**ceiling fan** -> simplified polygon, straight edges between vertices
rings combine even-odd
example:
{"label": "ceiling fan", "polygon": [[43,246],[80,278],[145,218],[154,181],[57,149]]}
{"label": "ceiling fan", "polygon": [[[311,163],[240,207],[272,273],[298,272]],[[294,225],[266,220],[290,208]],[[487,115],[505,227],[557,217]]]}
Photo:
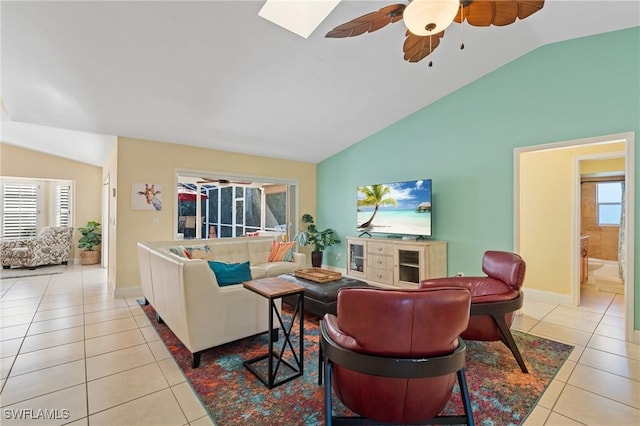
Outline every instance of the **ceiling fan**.
{"label": "ceiling fan", "polygon": [[[405,41],[403,47],[404,59],[409,62],[418,62],[432,53],[438,46],[447,26],[453,22],[461,23],[465,21],[472,26],[484,27],[492,25],[499,26],[505,26],[514,23],[516,19],[524,19],[542,9],[544,5],[544,0],[413,0],[406,4],[393,4],[354,19],[338,26],[326,34],[326,38],[343,38],[356,36],[369,32],[374,32],[390,24],[403,19],[407,28]],[[465,48],[462,43],[461,49]]]}

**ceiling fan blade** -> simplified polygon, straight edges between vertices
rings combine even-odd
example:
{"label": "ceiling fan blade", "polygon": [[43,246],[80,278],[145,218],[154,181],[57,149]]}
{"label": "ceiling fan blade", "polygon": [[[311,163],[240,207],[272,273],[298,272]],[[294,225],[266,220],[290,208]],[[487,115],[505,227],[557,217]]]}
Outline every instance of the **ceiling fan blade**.
{"label": "ceiling fan blade", "polygon": [[544,5],[544,0],[472,0],[468,5],[461,7],[462,13],[462,18],[460,10],[453,21],[460,23],[465,19],[470,25],[482,27],[493,25],[498,26],[504,26],[514,23],[516,19],[524,19],[542,9]]}
{"label": "ceiling fan blade", "polygon": [[382,8],[377,11],[359,17],[336,27],[324,36],[328,38],[341,38],[357,36],[367,32],[373,32],[382,28],[391,23],[398,22],[401,18],[406,5],[402,4],[394,4]]}
{"label": "ceiling fan blade", "polygon": [[440,44],[440,40],[444,35],[444,30],[436,34],[429,36],[419,36],[414,34],[409,31],[406,32],[406,38],[403,45],[404,59],[409,62],[418,62],[433,52]]}
{"label": "ceiling fan blade", "polygon": [[544,0],[539,0],[537,1],[520,1],[518,13],[518,19],[524,19],[540,10],[544,7]]}

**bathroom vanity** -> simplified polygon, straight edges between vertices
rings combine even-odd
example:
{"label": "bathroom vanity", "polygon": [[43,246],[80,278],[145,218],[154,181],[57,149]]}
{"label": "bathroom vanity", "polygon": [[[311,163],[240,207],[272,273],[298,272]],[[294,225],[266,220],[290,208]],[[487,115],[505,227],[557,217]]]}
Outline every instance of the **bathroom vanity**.
{"label": "bathroom vanity", "polygon": [[580,283],[583,284],[587,281],[588,277],[588,248],[589,236],[581,236],[580,239]]}

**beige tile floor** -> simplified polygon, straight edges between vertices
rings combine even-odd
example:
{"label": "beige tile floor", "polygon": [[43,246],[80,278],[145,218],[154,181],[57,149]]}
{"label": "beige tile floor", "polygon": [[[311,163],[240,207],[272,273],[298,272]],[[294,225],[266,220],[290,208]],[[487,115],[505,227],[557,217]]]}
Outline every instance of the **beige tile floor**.
{"label": "beige tile floor", "polygon": [[[0,280],[0,421],[2,425],[22,424],[125,425],[214,425],[134,298],[130,299],[115,299],[108,293],[104,270],[97,266],[69,266],[66,274]],[[640,346],[623,341],[623,296],[600,292],[589,286],[584,288],[581,308],[574,308],[527,301],[522,315],[516,318],[513,328],[571,344],[576,348],[527,420],[526,425],[640,425]],[[47,413],[60,418],[52,421],[37,419],[19,421],[13,418],[16,414],[44,416],[38,409],[49,409]]]}

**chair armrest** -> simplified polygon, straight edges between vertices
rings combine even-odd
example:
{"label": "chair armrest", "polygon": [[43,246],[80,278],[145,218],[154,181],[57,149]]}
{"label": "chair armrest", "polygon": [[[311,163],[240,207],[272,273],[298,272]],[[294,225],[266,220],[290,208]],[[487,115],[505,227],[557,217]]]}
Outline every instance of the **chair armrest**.
{"label": "chair armrest", "polygon": [[32,250],[35,243],[35,239],[23,239],[21,240],[8,240],[2,241],[0,247],[0,251],[4,257],[5,253],[10,253],[10,250],[17,248],[27,248],[29,252]]}
{"label": "chair armrest", "polygon": [[325,314],[323,320],[326,328],[326,332],[329,337],[335,342],[342,347],[346,348],[350,350],[356,350],[360,348],[357,342],[353,337],[349,335],[344,332],[339,328],[336,315],[331,314]]}
{"label": "chair armrest", "polygon": [[507,299],[513,298],[518,293],[505,283],[497,279],[489,277],[450,277],[434,279],[421,280],[419,288],[424,289],[442,286],[443,287],[459,287],[468,289],[471,293],[472,303],[481,302],[486,301],[477,299],[485,296],[489,296],[505,294],[510,294]]}
{"label": "chair armrest", "polygon": [[456,372],[464,368],[466,356],[466,345],[463,339],[458,337],[455,349],[450,353],[439,355],[401,358],[380,356],[354,351],[344,346],[340,341],[336,341],[331,334],[330,327],[327,322],[327,315],[320,323],[320,344],[322,348],[325,360],[329,360],[350,370],[364,374],[383,377],[400,378],[420,378],[435,377],[450,373]]}

